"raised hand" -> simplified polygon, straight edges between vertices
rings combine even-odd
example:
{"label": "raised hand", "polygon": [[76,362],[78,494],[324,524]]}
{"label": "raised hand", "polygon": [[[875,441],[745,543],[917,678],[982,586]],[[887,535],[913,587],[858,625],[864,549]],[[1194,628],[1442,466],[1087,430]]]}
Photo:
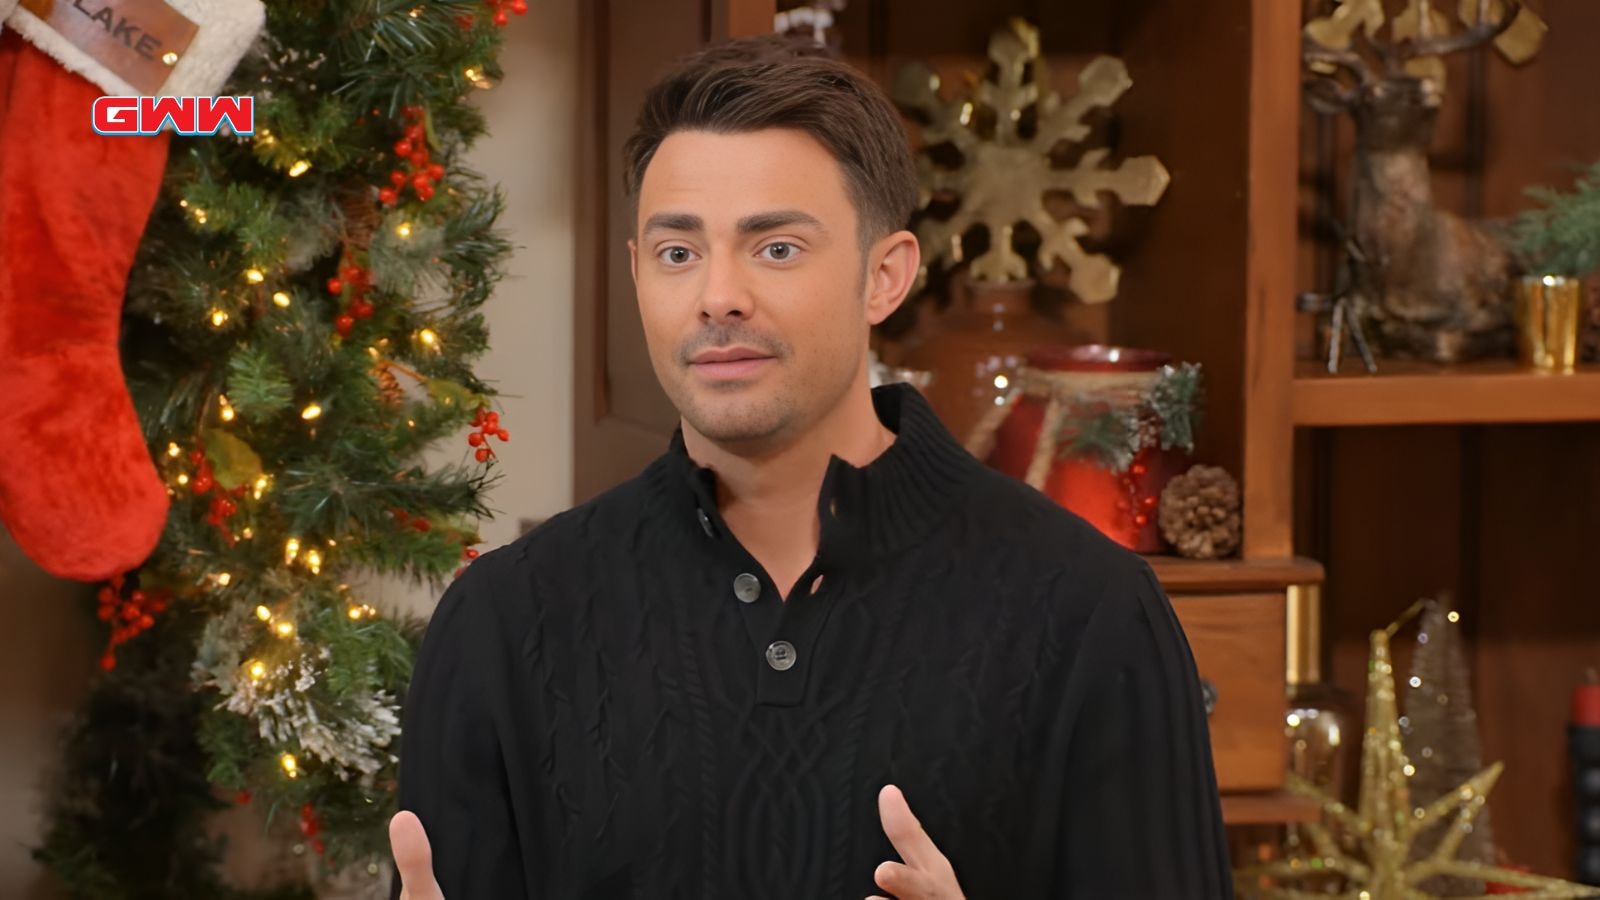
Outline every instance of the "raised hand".
{"label": "raised hand", "polygon": [[[898,787],[888,784],[880,791],[879,800],[880,817],[884,831],[904,863],[887,861],[879,865],[874,874],[875,884],[899,900],[965,900],[950,863],[920,825]],[[876,895],[867,900],[888,900]]]}
{"label": "raised hand", "polygon": [[392,818],[389,828],[391,849],[402,885],[400,900],[444,900],[442,891],[434,876],[431,859],[431,848],[423,825],[414,813],[402,810]]}

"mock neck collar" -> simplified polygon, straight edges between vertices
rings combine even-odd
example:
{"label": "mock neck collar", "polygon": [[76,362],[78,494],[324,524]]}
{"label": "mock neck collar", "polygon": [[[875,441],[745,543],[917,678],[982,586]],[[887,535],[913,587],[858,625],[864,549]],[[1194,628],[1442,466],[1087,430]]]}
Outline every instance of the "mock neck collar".
{"label": "mock neck collar", "polygon": [[[877,457],[862,467],[831,454],[818,497],[817,509],[822,524],[818,558],[825,569],[854,566],[894,552],[915,542],[953,510],[981,465],[954,439],[916,388],[899,382],[872,389],[872,403],[880,422],[897,436],[894,442]],[[673,434],[667,454],[661,459],[668,514],[680,522],[694,540],[718,542],[735,540],[717,508],[716,475],[712,469],[699,465],[688,455],[680,426]]]}

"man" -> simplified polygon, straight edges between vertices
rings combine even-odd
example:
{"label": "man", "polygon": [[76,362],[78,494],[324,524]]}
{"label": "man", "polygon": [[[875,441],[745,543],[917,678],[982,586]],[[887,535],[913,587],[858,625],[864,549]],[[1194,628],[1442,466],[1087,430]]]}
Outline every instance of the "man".
{"label": "man", "polygon": [[626,182],[637,203],[631,265],[653,368],[682,419],[669,450],[635,478],[478,561],[447,590],[429,627],[408,700],[393,847],[407,900],[503,898],[899,898],[903,900],[1224,897],[1231,886],[1195,664],[1169,604],[1147,566],[1032,489],[989,470],[963,451],[911,387],[868,388],[868,333],[904,300],[920,263],[917,241],[904,227],[916,201],[914,166],[895,112],[878,89],[844,64],[769,38],[736,42],[691,57],[649,93],[625,153]]}

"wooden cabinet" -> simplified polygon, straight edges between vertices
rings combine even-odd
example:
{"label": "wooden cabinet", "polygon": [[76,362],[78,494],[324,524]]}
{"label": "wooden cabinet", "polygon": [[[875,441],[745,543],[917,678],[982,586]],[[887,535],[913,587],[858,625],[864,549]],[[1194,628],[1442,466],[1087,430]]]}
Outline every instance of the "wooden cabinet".
{"label": "wooden cabinet", "polygon": [[1219,787],[1222,791],[1277,791],[1283,784],[1286,757],[1284,751],[1285,596],[1281,593],[1236,595],[1174,595],[1171,600],[1191,646],[1207,698],[1213,756]]}

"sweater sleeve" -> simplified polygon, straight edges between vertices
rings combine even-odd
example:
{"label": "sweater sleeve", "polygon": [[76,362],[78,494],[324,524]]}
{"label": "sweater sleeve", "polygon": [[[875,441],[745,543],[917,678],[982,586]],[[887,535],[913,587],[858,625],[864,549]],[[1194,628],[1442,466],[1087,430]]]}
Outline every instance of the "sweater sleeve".
{"label": "sweater sleeve", "polygon": [[1208,900],[1232,897],[1232,884],[1204,707],[1195,662],[1172,606],[1147,566],[1104,598],[1088,625],[1068,691],[1078,711],[1071,730],[1062,801],[1062,846],[1057,855],[1056,897],[1182,900]]}
{"label": "sweater sleeve", "polygon": [[448,587],[428,626],[413,672],[402,724],[399,807],[418,814],[431,844],[435,874],[446,900],[469,900],[480,897],[511,898],[527,896],[510,797],[509,780],[494,709],[501,705],[495,698],[506,692],[505,637],[497,626],[491,597],[470,571]]}

